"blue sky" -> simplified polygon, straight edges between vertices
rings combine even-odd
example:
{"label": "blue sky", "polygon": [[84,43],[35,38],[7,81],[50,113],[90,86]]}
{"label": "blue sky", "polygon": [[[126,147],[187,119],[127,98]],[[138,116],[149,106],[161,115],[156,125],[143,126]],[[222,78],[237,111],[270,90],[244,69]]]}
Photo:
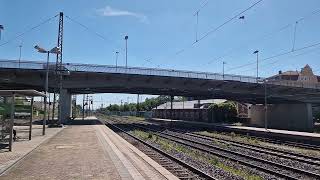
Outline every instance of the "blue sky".
{"label": "blue sky", "polygon": [[[194,14],[207,0],[164,0],[160,1],[140,0],[93,0],[89,1],[79,0],[58,1],[50,0],[34,0],[24,1],[12,0],[8,1],[0,0],[0,24],[4,25],[5,29],[2,33],[1,44],[32,27],[62,11],[68,16],[90,28],[90,32],[65,17],[63,57],[65,62],[100,64],[115,64],[115,52],[120,51],[119,64],[123,66],[125,62],[124,49],[124,36],[128,34],[128,66],[134,66],[155,67],[214,72],[222,72],[222,61],[226,62],[225,68],[227,73],[255,76],[255,56],[251,53],[259,48],[259,58],[264,59],[291,50],[293,45],[293,34],[295,26],[295,21],[303,17],[296,26],[296,49],[320,42],[320,28],[318,24],[320,16],[320,0],[265,0],[243,14],[246,18],[242,20],[237,18],[192,46],[196,36],[196,18]],[[36,43],[44,47],[52,47],[56,45],[58,19],[56,18],[21,37],[14,40],[7,44],[0,46],[0,59],[17,59],[19,55],[19,46],[22,42],[22,59],[29,60],[42,60],[46,57],[36,52],[33,47]],[[209,0],[206,6],[199,11],[198,37],[202,37],[207,32],[220,25],[258,0]],[[298,70],[308,63],[318,74],[320,70],[320,65],[318,61],[320,53],[320,45],[306,49],[275,58],[262,61],[260,65],[260,76],[269,76],[276,73],[280,70]],[[102,100],[106,103],[120,102],[121,98],[126,101],[128,96],[135,102],[135,95],[108,95],[96,95],[97,100]],[[253,64],[239,68],[234,68],[249,63]],[[101,34],[104,38],[99,37],[95,33]],[[183,49],[183,53],[175,54]]]}

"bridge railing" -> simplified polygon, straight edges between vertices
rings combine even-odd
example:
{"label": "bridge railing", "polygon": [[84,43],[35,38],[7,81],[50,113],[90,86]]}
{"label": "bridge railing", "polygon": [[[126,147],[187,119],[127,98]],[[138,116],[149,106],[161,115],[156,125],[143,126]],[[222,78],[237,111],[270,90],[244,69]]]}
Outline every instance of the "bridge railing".
{"label": "bridge railing", "polygon": [[64,66],[71,71],[92,72],[103,72],[112,73],[135,74],[140,75],[163,76],[173,77],[192,78],[202,79],[223,80],[228,80],[245,82],[256,83],[256,79],[255,77],[235,75],[225,74],[225,75],[217,73],[202,72],[190,71],[177,70],[167,69],[145,68],[138,67],[134,67],[112,66],[100,65],[84,64],[75,64],[68,63],[64,64]]}
{"label": "bridge railing", "polygon": [[[106,65],[83,64],[71,63],[63,63],[64,68],[62,69],[67,69],[72,72],[91,72],[110,73],[129,74],[144,75],[157,76],[178,77],[187,78],[206,79],[219,80],[232,81],[236,81],[250,83],[257,83],[256,77],[236,75],[215,73],[203,72],[190,71],[167,69],[150,68],[134,67],[129,67]],[[46,70],[46,63],[38,61],[29,61],[7,60],[0,60],[0,68],[25,69]],[[303,82],[289,81],[285,81],[269,81],[268,84],[279,85],[283,86],[300,87],[307,88],[320,89],[319,83],[313,84]],[[49,66],[51,71],[55,67],[55,63],[51,62]],[[258,82],[261,83],[261,81]]]}

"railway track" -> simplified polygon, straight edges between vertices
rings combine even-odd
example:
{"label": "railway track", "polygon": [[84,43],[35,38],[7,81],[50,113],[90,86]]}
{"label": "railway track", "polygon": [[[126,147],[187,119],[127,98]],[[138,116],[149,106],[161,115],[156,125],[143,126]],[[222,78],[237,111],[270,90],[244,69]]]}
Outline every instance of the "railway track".
{"label": "railway track", "polygon": [[[228,159],[232,160],[249,167],[258,169],[265,172],[284,178],[289,179],[300,179],[306,176],[312,179],[320,179],[320,175],[316,173],[304,170],[274,162],[270,161],[260,158],[235,152],[200,142],[191,140],[190,138],[186,138],[180,135],[175,135],[162,132],[158,132],[157,130],[152,129],[148,129],[144,127],[130,124],[132,126],[149,131],[160,137],[170,140],[174,142],[200,150],[210,154]],[[270,169],[262,167],[251,162],[251,161],[255,161],[261,163],[267,164],[276,168]],[[248,159],[247,161],[223,154],[226,153]],[[294,160],[300,160],[306,163],[312,162],[309,160],[303,160],[298,158]],[[268,153],[266,151],[260,150],[260,152]],[[282,154],[281,157],[288,157]],[[300,174],[301,174],[301,177],[295,177]],[[318,163],[314,163],[312,164],[318,165]],[[275,169],[283,169],[278,171]],[[296,175],[292,177],[292,173]],[[284,170],[285,172],[280,172]],[[275,154],[278,155],[280,154]]]}
{"label": "railway track", "polygon": [[[275,144],[284,145],[288,146],[301,148],[305,149],[312,150],[320,151],[320,145],[311,144],[285,140],[269,138],[267,137],[263,137],[252,135],[248,135],[248,133],[246,132],[238,132],[238,134],[240,134],[254,138],[258,140]],[[210,129],[208,130],[212,130],[220,132],[233,132],[233,131],[225,127],[217,125],[216,127]],[[195,127],[191,128],[195,131],[198,131],[202,129],[198,127],[197,127]],[[162,124],[158,122],[157,122],[156,124]]]}
{"label": "railway track", "polygon": [[149,148],[144,148],[142,151],[151,158],[155,160],[157,162],[162,166],[171,172],[175,175],[180,179],[206,179],[217,180],[217,179],[200,170],[177,158],[148,143],[137,137],[127,132],[123,129],[113,124],[106,122],[106,125],[112,129],[115,129],[125,134],[136,141],[137,141],[148,147]]}
{"label": "railway track", "polygon": [[[254,151],[262,153],[266,153],[272,155],[282,158],[293,160],[304,163],[309,163],[307,164],[313,165],[320,166],[320,158],[318,157],[293,152],[275,148],[247,143],[229,139],[227,140],[223,138],[209,136],[184,130],[171,128],[168,130],[172,130],[174,132],[183,133],[184,135],[188,135],[193,137],[200,138],[208,140],[214,140],[223,143],[241,148],[245,148]],[[155,125],[152,123],[139,122],[139,124],[144,125],[142,126],[149,125]],[[162,127],[157,130],[162,130],[167,128],[165,126],[160,125],[158,126]]]}
{"label": "railway track", "polygon": [[[312,150],[320,151],[320,145],[316,145],[312,144],[298,142],[292,141],[282,140],[278,139],[274,139],[266,137],[262,137],[258,136],[245,134],[243,133],[238,133],[253,138],[254,138],[260,141],[266,142],[274,144],[284,145],[288,146],[301,148],[305,149]],[[215,130],[225,132],[233,132],[229,129],[227,129],[219,127],[216,129],[212,129]],[[227,131],[224,131],[225,130]]]}
{"label": "railway track", "polygon": [[318,157],[311,156],[298,153],[272,148],[264,146],[257,145],[231,140],[226,140],[222,138],[219,138],[200,134],[196,133],[184,133],[187,135],[194,136],[192,137],[197,137],[209,140],[216,140],[219,142],[230,144],[234,146],[245,148],[259,152],[263,153],[267,153],[280,157],[298,161],[314,165],[316,165],[320,166],[320,158]]}

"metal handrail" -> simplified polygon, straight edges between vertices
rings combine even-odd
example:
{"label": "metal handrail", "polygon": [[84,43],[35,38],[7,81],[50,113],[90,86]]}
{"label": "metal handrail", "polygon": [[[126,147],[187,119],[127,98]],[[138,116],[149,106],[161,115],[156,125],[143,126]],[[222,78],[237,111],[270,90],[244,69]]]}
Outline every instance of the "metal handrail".
{"label": "metal handrail", "polygon": [[[175,77],[184,77],[202,79],[228,80],[248,82],[256,82],[256,77],[234,75],[228,74],[223,75],[219,73],[200,72],[194,71],[179,70],[169,69],[147,68],[139,67],[128,67],[108,65],[85,64],[73,63],[64,63],[63,66],[70,71],[85,72],[95,72],[118,73],[134,74],[149,75],[153,75]],[[13,60],[0,60],[0,68],[10,68],[33,69],[38,69],[36,70],[44,69],[46,63],[38,61],[23,61]],[[50,65],[54,65],[51,62]]]}
{"label": "metal handrail", "polygon": [[[107,65],[86,64],[72,63],[64,63],[62,68],[72,72],[92,72],[109,73],[128,74],[145,75],[156,76],[179,77],[187,78],[206,79],[215,80],[236,81],[248,83],[257,83],[262,84],[264,78],[259,78],[258,82],[256,77],[237,75],[229,74],[225,74],[205,72],[191,71],[182,70],[166,69],[154,68],[134,67],[130,67]],[[0,60],[0,68],[23,69],[29,69],[44,70],[46,66],[46,62],[36,61],[32,61],[4,60]],[[288,81],[283,80],[281,81],[270,81],[269,79],[267,84],[270,84],[283,86],[298,87],[307,88],[320,89],[320,83],[315,84],[305,83],[304,82]],[[55,63],[51,62],[48,66],[53,66],[55,69]]]}

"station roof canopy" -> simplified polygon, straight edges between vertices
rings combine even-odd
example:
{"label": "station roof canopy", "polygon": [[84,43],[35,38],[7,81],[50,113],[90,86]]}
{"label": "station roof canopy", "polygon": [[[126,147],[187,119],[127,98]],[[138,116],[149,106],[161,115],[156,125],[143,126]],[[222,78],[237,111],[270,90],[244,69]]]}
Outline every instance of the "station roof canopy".
{"label": "station roof canopy", "polygon": [[0,96],[12,96],[14,94],[18,96],[28,96],[32,97],[39,96],[45,97],[46,96],[45,94],[35,90],[27,89],[29,90],[0,90]]}

